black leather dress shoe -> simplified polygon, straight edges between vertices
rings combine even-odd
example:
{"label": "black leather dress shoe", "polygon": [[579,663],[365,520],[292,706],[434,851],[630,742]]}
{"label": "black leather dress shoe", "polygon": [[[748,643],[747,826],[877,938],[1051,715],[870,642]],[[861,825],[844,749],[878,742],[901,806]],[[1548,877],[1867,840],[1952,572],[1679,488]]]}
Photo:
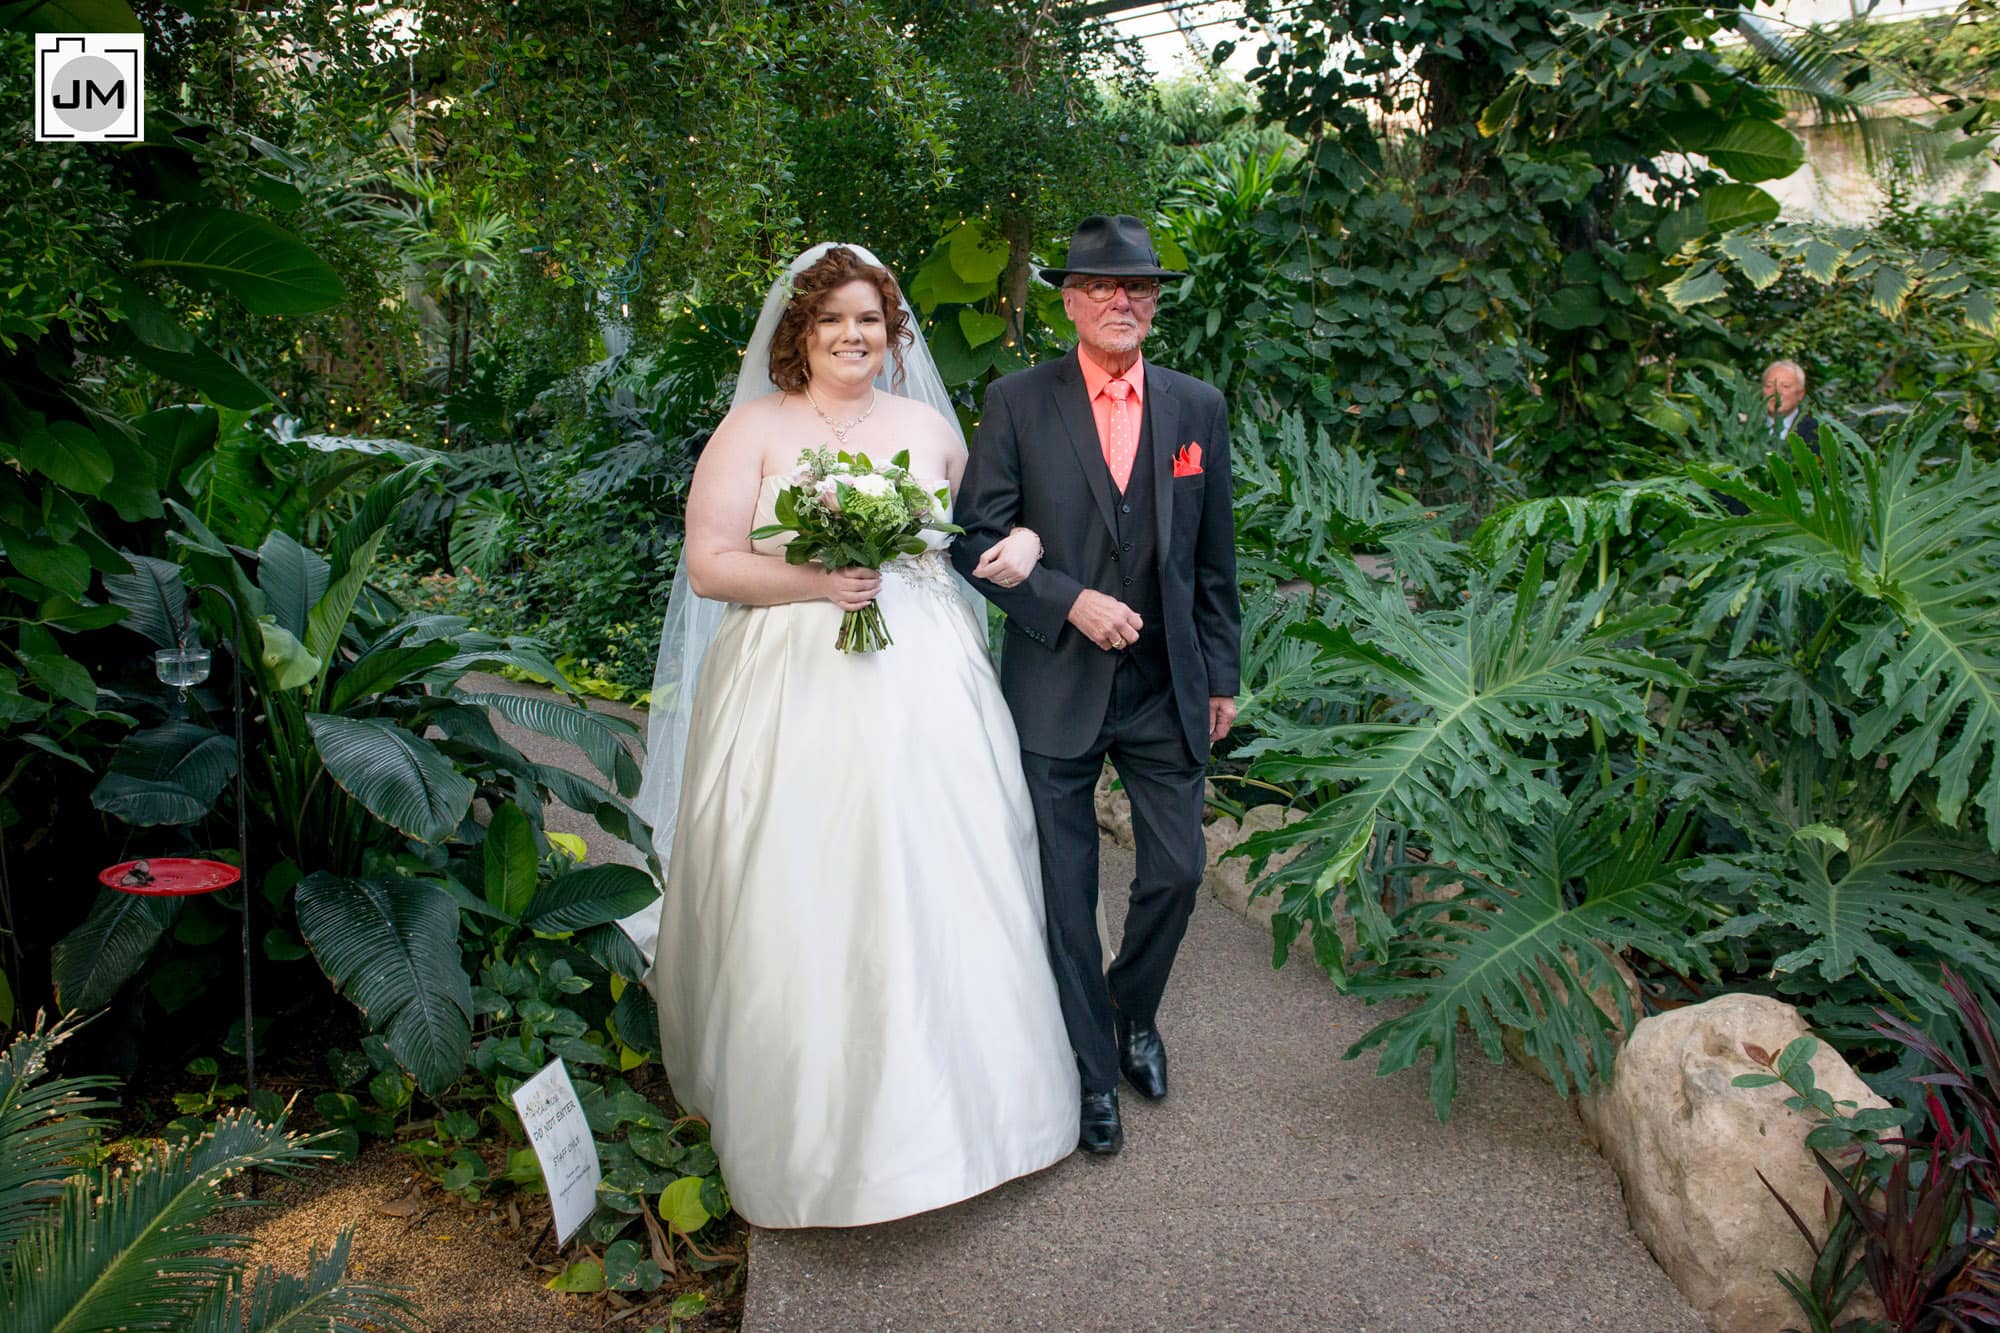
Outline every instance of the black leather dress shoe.
{"label": "black leather dress shoe", "polygon": [[1122,1127],[1116,1091],[1082,1094],[1079,1146],[1085,1152],[1101,1155],[1114,1155],[1122,1148]]}
{"label": "black leather dress shoe", "polygon": [[1121,1019],[1117,1028],[1121,1070],[1133,1088],[1146,1098],[1156,1101],[1164,1098],[1168,1090],[1167,1059],[1163,1041],[1155,1028]]}

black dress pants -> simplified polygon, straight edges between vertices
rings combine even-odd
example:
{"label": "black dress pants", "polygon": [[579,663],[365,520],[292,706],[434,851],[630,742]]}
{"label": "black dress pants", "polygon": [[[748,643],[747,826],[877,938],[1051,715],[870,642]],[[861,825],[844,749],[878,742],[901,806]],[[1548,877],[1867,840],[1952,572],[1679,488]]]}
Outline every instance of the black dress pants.
{"label": "black dress pants", "polygon": [[[1192,756],[1170,690],[1151,685],[1133,662],[1120,664],[1102,731],[1084,754],[1062,759],[1023,751],[1023,764],[1037,820],[1050,950],[1064,1019],[1087,1093],[1112,1091],[1120,1078],[1113,1021],[1115,1012],[1145,1026],[1153,1024],[1176,951],[1185,933],[1207,860],[1202,825],[1206,763]],[[1116,960],[1106,975],[1096,921],[1100,851],[1094,792],[1107,753],[1123,783],[1132,807],[1137,872]]]}

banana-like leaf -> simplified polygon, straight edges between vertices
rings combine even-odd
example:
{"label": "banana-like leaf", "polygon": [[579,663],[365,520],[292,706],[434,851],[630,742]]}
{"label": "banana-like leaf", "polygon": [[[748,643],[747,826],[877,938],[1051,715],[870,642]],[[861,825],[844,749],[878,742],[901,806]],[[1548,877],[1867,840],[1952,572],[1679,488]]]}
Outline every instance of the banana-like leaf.
{"label": "banana-like leaf", "polygon": [[257,580],[264,593],[269,613],[288,634],[301,641],[306,632],[311,609],[326,593],[330,580],[330,568],[325,560],[282,532],[273,532],[260,547]]}
{"label": "banana-like leaf", "polygon": [[372,1029],[381,1032],[391,1052],[428,1095],[438,1096],[459,1076],[470,1050],[471,988],[458,952],[459,906],[436,886],[409,879],[353,879],[319,871],[302,879],[295,890],[300,931],[325,972],[360,1009]]}
{"label": "banana-like leaf", "polygon": [[1703,526],[1680,544],[1687,550],[1741,553],[1755,561],[1755,580],[1766,589],[1841,590],[1857,596],[1864,610],[1848,617],[1852,638],[1837,662],[1850,688],[1871,703],[1854,724],[1853,754],[1890,758],[1891,798],[1900,799],[1921,776],[1936,781],[1938,814],[1956,828],[1970,806],[1979,812],[1988,846],[2000,851],[2000,467],[1963,453],[1948,467],[1928,466],[1948,418],[1932,409],[1895,428],[1875,452],[1836,421],[1823,424],[1817,455],[1795,439],[1789,457],[1772,457],[1758,474],[1731,478],[1695,466],[1695,479],[1738,500],[1743,515]]}
{"label": "banana-like leaf", "polygon": [[[1366,708],[1369,721],[1347,724],[1274,726],[1252,776],[1310,784],[1323,798],[1305,820],[1246,839],[1241,850],[1259,867],[1274,853],[1297,846],[1297,856],[1258,885],[1284,894],[1275,925],[1280,963],[1289,940],[1303,924],[1328,925],[1333,898],[1359,870],[1370,839],[1383,826],[1419,828],[1462,845],[1474,844],[1485,819],[1526,826],[1566,802],[1552,775],[1546,740],[1583,734],[1593,723],[1605,733],[1652,739],[1645,707],[1649,685],[1686,681],[1680,669],[1636,646],[1639,635],[1672,619],[1671,608],[1641,609],[1621,618],[1604,617],[1615,582],[1578,596],[1583,564],[1574,560],[1544,585],[1544,551],[1536,549],[1516,573],[1510,565],[1474,578],[1464,606],[1415,612],[1402,592],[1350,575],[1341,625],[1313,624],[1292,631],[1318,645],[1327,681],[1347,685]],[[1348,893],[1364,948],[1386,957],[1388,924],[1372,892]],[[1339,980],[1339,964],[1324,952],[1319,958]]]}
{"label": "banana-like leaf", "polygon": [[655,902],[659,896],[659,888],[645,871],[626,865],[606,864],[586,867],[556,879],[541,889],[521,918],[522,925],[547,934],[565,933],[615,921]]}
{"label": "banana-like leaf", "polygon": [[[599,826],[614,837],[633,845],[657,875],[660,871],[649,827],[623,800],[567,769],[552,765],[528,764],[527,768],[533,779],[565,806],[593,817]],[[521,799],[523,793],[517,792],[516,799]]]}
{"label": "banana-like leaf", "polygon": [[49,1052],[81,1027],[77,1018],[65,1017],[49,1027],[38,1014],[34,1029],[21,1032],[0,1056],[0,1282],[4,1282],[14,1245],[44,1212],[47,1202],[61,1196],[64,1180],[107,1120],[95,1113],[118,1104],[101,1093],[117,1090],[117,1080],[105,1077],[61,1078],[45,1082]]}
{"label": "banana-like leaf", "polygon": [[1465,1021],[1487,1057],[1503,1061],[1502,1027],[1518,1028],[1562,1094],[1609,1078],[1614,1063],[1613,1022],[1590,996],[1608,989],[1625,1027],[1637,1020],[1609,952],[1631,947],[1672,965],[1702,967],[1686,945],[1693,913],[1677,882],[1687,862],[1676,859],[1686,813],[1666,817],[1626,794],[1586,789],[1561,807],[1540,807],[1519,842],[1454,853],[1453,866],[1470,872],[1462,897],[1413,904],[1397,917],[1395,938],[1383,965],[1355,976],[1350,989],[1373,1003],[1393,1000],[1413,1007],[1373,1028],[1344,1053],[1348,1059],[1380,1047],[1379,1075],[1407,1069],[1430,1053],[1432,1107],[1445,1120],[1456,1092],[1458,1028]]}
{"label": "banana-like leaf", "polygon": [[424,738],[382,719],[310,713],[305,718],[327,772],[339,786],[376,817],[410,837],[436,844],[451,836],[470,807],[476,785]]}
{"label": "banana-like leaf", "polygon": [[122,624],[146,636],[157,648],[176,648],[188,624],[187,599],[180,567],[172,562],[126,552],[131,568],[130,573],[105,575],[103,581],[111,602],[129,612]]}
{"label": "banana-like leaf", "polygon": [[302,643],[272,618],[265,617],[256,622],[261,638],[260,659],[262,667],[279,691],[289,691],[301,688],[315,679],[323,665],[320,659],[307,651]]}
{"label": "banana-like leaf", "polygon": [[193,1143],[154,1150],[133,1164],[111,1163],[70,1181],[56,1210],[22,1240],[0,1289],[0,1325],[26,1330],[143,1328],[184,1329],[217,1288],[226,1285],[241,1268],[235,1252],[250,1244],[246,1237],[213,1232],[202,1221],[223,1205],[221,1182],[251,1168],[295,1169],[329,1155],[244,1112],[225,1116]]}
{"label": "banana-like leaf", "polygon": [[577,746],[600,772],[613,781],[620,795],[629,797],[637,793],[643,776],[626,742],[639,740],[639,729],[625,719],[542,695],[460,692],[452,696],[463,703],[486,707],[506,721],[542,735]]}
{"label": "banana-like leaf", "polygon": [[253,313],[265,315],[306,315],[338,303],[345,297],[345,288],[332,268],[297,237],[268,221],[232,210],[184,204],[171,209],[134,231],[131,240],[135,269],[163,268],[194,284],[220,289],[232,295]]}
{"label": "banana-like leaf", "polygon": [[88,1012],[107,1006],[178,917],[183,899],[128,894],[102,888],[86,919],[53,947],[51,966],[59,1006],[66,1012]]}
{"label": "banana-like leaf", "polygon": [[128,737],[119,747],[106,775],[92,792],[93,805],[131,825],[144,826],[189,824],[205,816],[237,768],[233,737],[212,728],[179,719]]}

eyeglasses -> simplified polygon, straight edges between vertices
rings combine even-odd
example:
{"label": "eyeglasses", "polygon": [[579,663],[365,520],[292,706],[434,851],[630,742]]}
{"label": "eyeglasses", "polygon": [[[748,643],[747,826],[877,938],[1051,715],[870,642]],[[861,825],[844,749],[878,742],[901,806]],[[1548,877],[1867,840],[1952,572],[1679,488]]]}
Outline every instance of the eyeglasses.
{"label": "eyeglasses", "polygon": [[1071,289],[1079,291],[1095,303],[1108,303],[1122,287],[1133,304],[1148,304],[1158,301],[1162,288],[1160,281],[1149,278],[1126,278],[1094,277],[1066,284]]}

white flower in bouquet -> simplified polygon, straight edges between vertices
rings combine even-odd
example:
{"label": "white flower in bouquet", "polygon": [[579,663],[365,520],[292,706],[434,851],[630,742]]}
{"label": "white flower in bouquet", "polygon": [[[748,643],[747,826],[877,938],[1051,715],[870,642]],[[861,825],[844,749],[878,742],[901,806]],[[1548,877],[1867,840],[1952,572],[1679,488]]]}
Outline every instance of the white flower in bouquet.
{"label": "white flower in bouquet", "polygon": [[[850,455],[823,449],[805,452],[776,497],[776,522],[753,530],[753,540],[791,532],[795,539],[786,547],[786,559],[795,565],[816,559],[830,569],[853,568],[878,569],[898,556],[923,554],[928,548],[924,532],[955,534],[964,530],[937,518],[947,496],[929,492],[908,473],[908,451],[899,452],[889,464],[877,466],[864,454]],[[835,646],[841,651],[873,651],[892,643],[878,603],[871,602],[861,610],[845,613]]]}

